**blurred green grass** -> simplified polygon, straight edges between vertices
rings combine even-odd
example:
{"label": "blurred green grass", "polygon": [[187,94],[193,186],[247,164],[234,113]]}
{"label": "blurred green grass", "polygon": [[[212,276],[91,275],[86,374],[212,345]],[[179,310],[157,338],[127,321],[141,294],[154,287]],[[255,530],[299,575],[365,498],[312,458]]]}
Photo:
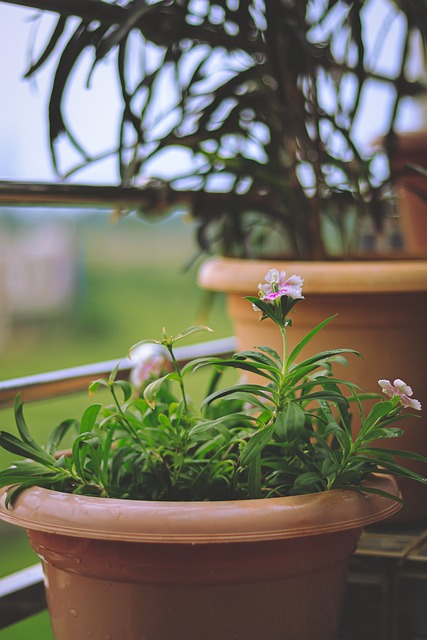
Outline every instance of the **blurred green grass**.
{"label": "blurred green grass", "polygon": [[[217,295],[210,307],[209,317],[205,317],[207,296],[197,288],[195,268],[186,273],[184,267],[195,251],[192,241],[192,229],[175,218],[159,224],[152,224],[130,218],[121,221],[114,227],[102,213],[70,221],[80,256],[78,288],[74,301],[66,314],[49,320],[21,321],[11,328],[9,337],[0,354],[0,379],[7,379],[126,356],[130,346],[143,338],[159,338],[164,325],[170,334],[196,323],[208,324],[216,331],[207,337],[199,333],[194,340],[217,339],[231,334],[231,326],[226,314],[224,299]],[[26,405],[26,417],[33,435],[42,442],[53,427],[65,417],[78,417],[88,400],[86,393]],[[0,577],[35,563],[37,558],[30,548],[23,531],[1,522],[0,531],[1,556]],[[50,640],[51,636],[47,613],[0,632],[0,640],[24,640],[31,636],[37,640]],[[15,431],[12,409],[3,409],[0,414],[0,429]],[[0,468],[7,466],[14,456],[0,451]]]}

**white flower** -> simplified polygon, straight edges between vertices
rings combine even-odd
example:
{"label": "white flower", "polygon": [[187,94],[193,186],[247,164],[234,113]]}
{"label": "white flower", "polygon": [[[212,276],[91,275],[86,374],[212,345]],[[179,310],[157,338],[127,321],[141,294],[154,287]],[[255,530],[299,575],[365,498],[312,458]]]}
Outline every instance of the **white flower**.
{"label": "white flower", "polygon": [[417,410],[421,410],[421,403],[417,400],[411,397],[413,394],[412,388],[400,379],[394,379],[393,385],[389,380],[383,379],[377,381],[385,394],[392,398],[398,396],[402,406]]}
{"label": "white flower", "polygon": [[138,389],[144,387],[150,382],[160,377],[165,373],[170,370],[170,358],[169,353],[166,348],[159,344],[154,344],[146,343],[135,348],[130,354],[130,359],[135,362],[130,375],[131,383]]}
{"label": "white flower", "polygon": [[293,299],[303,299],[302,292],[303,280],[301,276],[293,275],[286,279],[286,274],[284,270],[280,272],[276,269],[270,269],[267,273],[265,280],[267,284],[259,283],[259,294],[262,300],[267,302],[271,302],[284,296],[287,296]]}

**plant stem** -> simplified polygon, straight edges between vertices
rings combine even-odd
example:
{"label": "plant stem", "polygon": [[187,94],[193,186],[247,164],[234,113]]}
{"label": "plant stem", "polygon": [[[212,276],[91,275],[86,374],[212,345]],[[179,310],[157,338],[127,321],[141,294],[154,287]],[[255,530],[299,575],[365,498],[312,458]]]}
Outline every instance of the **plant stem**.
{"label": "plant stem", "polygon": [[287,346],[286,327],[282,326],[280,328],[282,339],[282,377],[284,377],[287,372]]}
{"label": "plant stem", "polygon": [[137,431],[131,423],[126,417],[121,406],[114,389],[114,382],[110,387],[110,389],[120,417],[122,422],[123,426],[127,427],[127,430],[131,432],[138,442],[144,447],[144,443]]}
{"label": "plant stem", "polygon": [[279,326],[282,338],[282,364],[281,368],[278,392],[279,392],[277,401],[276,410],[273,415],[275,417],[276,412],[281,410],[283,401],[284,382],[287,372],[287,349],[286,328],[283,326]]}
{"label": "plant stem", "polygon": [[190,420],[189,410],[186,395],[182,374],[179,366],[174,354],[173,349],[171,345],[168,344],[166,345],[171,356],[172,362],[179,379],[179,386],[180,386],[183,403],[184,410],[187,426],[189,426]]}

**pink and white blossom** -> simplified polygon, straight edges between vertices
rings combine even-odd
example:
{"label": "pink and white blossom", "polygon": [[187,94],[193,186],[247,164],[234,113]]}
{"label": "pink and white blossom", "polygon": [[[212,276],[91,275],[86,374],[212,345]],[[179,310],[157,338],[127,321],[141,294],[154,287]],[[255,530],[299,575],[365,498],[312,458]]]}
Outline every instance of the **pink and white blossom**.
{"label": "pink and white blossom", "polygon": [[162,376],[170,370],[170,357],[166,348],[160,345],[146,343],[136,347],[130,354],[130,359],[135,363],[131,370],[130,379],[135,388],[140,389],[144,387],[149,383]]}
{"label": "pink and white blossom", "polygon": [[398,396],[403,407],[411,408],[417,410],[421,410],[421,403],[417,400],[411,397],[413,394],[412,388],[400,379],[395,379],[392,384],[389,380],[381,379],[378,382],[385,394],[392,398]]}
{"label": "pink and white blossom", "polygon": [[303,279],[297,275],[293,275],[286,279],[286,275],[285,271],[279,271],[276,269],[269,269],[265,278],[266,284],[259,283],[259,295],[262,300],[267,302],[271,302],[284,296],[287,296],[293,299],[303,299],[302,293]]}

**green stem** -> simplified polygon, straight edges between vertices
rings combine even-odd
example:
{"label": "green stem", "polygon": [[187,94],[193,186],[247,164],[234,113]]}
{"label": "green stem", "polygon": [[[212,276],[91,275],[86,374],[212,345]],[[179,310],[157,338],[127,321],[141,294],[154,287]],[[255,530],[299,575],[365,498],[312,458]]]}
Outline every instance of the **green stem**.
{"label": "green stem", "polygon": [[119,414],[122,423],[133,435],[140,444],[144,447],[144,443],[137,431],[134,427],[127,419],[123,411],[119,401],[115,392],[113,384],[110,387],[111,392]]}
{"label": "green stem", "polygon": [[186,418],[187,426],[190,424],[190,418],[188,405],[185,390],[184,383],[180,368],[176,359],[171,345],[167,345],[168,350],[171,356],[172,362],[179,379],[179,386],[180,386],[183,403],[185,418]]}
{"label": "green stem", "polygon": [[284,377],[287,372],[287,344],[286,329],[283,325],[280,328],[282,339],[282,378]]}
{"label": "green stem", "polygon": [[[280,411],[282,408],[284,397],[284,381],[287,374],[287,349],[286,328],[283,326],[279,326],[282,338],[282,361],[281,372],[278,391],[279,391],[278,398],[276,406],[276,410]],[[276,412],[274,412],[272,417],[275,419]]]}

